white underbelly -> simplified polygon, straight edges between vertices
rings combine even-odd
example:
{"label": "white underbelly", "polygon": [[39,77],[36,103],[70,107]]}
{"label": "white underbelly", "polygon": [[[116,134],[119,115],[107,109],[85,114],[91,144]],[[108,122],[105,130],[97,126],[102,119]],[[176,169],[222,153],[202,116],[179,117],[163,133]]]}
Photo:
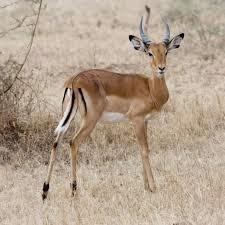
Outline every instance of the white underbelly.
{"label": "white underbelly", "polygon": [[120,121],[127,120],[127,118],[124,114],[115,112],[104,112],[101,117],[100,120],[102,122],[115,122]]}
{"label": "white underbelly", "polygon": [[[125,114],[120,113],[116,112],[104,112],[101,117],[100,120],[100,122],[117,122],[121,121],[128,120],[128,119]],[[147,115],[146,114],[145,121],[152,119],[154,119],[158,114],[158,112],[153,112],[151,113]]]}

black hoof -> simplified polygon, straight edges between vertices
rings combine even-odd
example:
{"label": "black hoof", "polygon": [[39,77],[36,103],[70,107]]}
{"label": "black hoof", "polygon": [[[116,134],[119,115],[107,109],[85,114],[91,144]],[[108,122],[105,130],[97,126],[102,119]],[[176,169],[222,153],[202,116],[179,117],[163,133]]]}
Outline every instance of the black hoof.
{"label": "black hoof", "polygon": [[77,189],[77,182],[76,181],[72,181],[74,182],[70,184],[72,191],[76,191]]}
{"label": "black hoof", "polygon": [[72,191],[71,195],[73,198],[75,191],[76,193],[77,187],[77,183],[78,182],[74,181],[73,182],[71,185],[71,189]]}
{"label": "black hoof", "polygon": [[43,192],[42,197],[43,203],[44,201],[47,197],[47,192]]}
{"label": "black hoof", "polygon": [[49,188],[49,184],[44,183],[43,188],[42,200],[44,201],[47,197],[48,192]]}

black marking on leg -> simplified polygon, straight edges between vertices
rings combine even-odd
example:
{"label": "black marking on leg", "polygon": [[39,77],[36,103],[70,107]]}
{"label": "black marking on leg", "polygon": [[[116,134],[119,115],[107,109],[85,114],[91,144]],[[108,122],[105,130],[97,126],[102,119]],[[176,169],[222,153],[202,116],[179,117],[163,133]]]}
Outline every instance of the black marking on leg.
{"label": "black marking on leg", "polygon": [[73,145],[73,140],[72,139],[69,143],[71,148]]}
{"label": "black marking on leg", "polygon": [[56,142],[54,142],[53,147],[53,148],[57,148],[58,143]]}
{"label": "black marking on leg", "polygon": [[87,114],[87,107],[85,99],[81,88],[78,88],[78,90],[81,96],[82,101],[84,105],[85,110],[85,114]]}
{"label": "black marking on leg", "polygon": [[49,184],[47,184],[44,182],[43,188],[43,192],[48,192],[49,188]]}

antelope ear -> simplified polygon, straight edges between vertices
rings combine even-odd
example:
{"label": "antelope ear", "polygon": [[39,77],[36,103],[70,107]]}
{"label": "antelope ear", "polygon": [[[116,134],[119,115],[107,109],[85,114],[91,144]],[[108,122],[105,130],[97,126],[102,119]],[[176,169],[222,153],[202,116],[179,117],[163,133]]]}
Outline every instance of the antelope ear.
{"label": "antelope ear", "polygon": [[137,37],[132,35],[129,35],[129,39],[131,43],[132,43],[135,50],[137,50],[145,52],[147,51],[147,47],[140,38]]}
{"label": "antelope ear", "polygon": [[180,46],[180,44],[184,37],[184,33],[182,33],[178,35],[173,38],[167,45],[167,50],[168,52],[172,50],[173,49],[179,48]]}

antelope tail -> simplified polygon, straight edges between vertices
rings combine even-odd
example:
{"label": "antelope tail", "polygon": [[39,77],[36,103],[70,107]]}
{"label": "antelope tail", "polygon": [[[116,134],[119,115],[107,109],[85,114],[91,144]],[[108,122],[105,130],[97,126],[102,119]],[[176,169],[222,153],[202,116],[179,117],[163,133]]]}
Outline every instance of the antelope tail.
{"label": "antelope tail", "polygon": [[68,102],[65,110],[63,114],[62,118],[59,123],[56,129],[55,130],[55,134],[59,135],[58,134],[66,132],[66,131],[68,128],[72,119],[73,119],[77,111],[78,105],[76,99],[77,101],[76,93],[75,95],[75,90],[72,88],[66,88],[64,94],[62,102],[62,106],[63,105],[66,94],[69,96],[69,102]]}

